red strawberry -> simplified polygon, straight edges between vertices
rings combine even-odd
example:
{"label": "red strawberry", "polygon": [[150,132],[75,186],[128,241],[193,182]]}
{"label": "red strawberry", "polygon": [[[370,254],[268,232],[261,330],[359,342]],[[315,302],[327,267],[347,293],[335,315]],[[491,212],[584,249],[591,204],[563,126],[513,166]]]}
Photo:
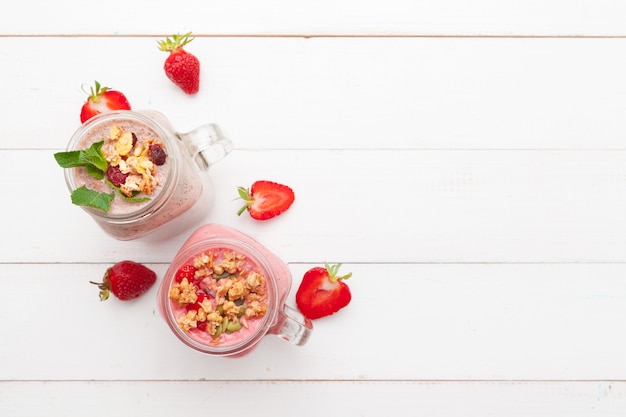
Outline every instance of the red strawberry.
{"label": "red strawberry", "polygon": [[170,53],[164,64],[164,70],[167,77],[187,94],[194,94],[199,91],[200,63],[197,57],[182,48],[195,38],[189,38],[190,32],[183,35],[174,35],[170,38],[164,40],[158,41],[159,49]]}
{"label": "red strawberry", "polygon": [[201,308],[201,304],[207,297],[205,293],[198,292],[197,295],[197,299],[195,303],[187,305],[186,308],[187,311],[192,310],[198,310]]}
{"label": "red strawberry", "polygon": [[315,319],[331,315],[348,305],[351,300],[351,293],[347,285],[342,281],[351,277],[352,273],[342,276],[337,276],[338,270],[341,264],[331,266],[325,263],[325,267],[315,267],[306,272],[296,294],[296,303],[303,315],[310,319]]}
{"label": "red strawberry", "polygon": [[138,297],[149,290],[156,280],[156,273],[143,265],[129,260],[125,260],[115,264],[106,271],[102,283],[90,282],[98,286],[100,290],[100,301],[108,300],[110,291],[120,300],[130,300]]}
{"label": "red strawberry", "polygon": [[260,180],[253,183],[250,189],[242,187],[238,187],[239,196],[247,203],[236,213],[240,215],[247,209],[251,217],[258,220],[266,220],[276,216],[282,213],[288,209],[294,201],[295,197],[293,190],[288,186],[269,181]]}
{"label": "red strawberry", "polygon": [[131,107],[127,99],[124,94],[118,91],[110,89],[109,87],[101,87],[99,82],[95,81],[95,87],[90,87],[90,95],[87,100],[83,105],[81,110],[80,117],[81,123],[83,123],[92,117],[98,114],[114,110],[131,110]]}
{"label": "red strawberry", "polygon": [[175,281],[178,283],[182,282],[184,278],[187,278],[187,281],[191,283],[194,280],[195,276],[195,270],[194,266],[190,264],[186,264],[181,267],[176,273],[175,277]]}

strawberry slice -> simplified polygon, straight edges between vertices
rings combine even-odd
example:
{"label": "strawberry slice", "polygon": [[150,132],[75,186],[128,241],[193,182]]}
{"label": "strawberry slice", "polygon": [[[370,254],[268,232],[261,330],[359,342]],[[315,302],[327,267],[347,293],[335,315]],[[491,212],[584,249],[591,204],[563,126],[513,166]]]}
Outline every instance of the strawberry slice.
{"label": "strawberry slice", "polygon": [[131,107],[125,95],[119,91],[113,90],[108,87],[102,87],[99,82],[95,81],[95,88],[90,86],[90,94],[86,101],[82,106],[80,116],[81,123],[85,123],[90,118],[98,114],[114,110],[131,110]]}
{"label": "strawberry slice", "polygon": [[295,200],[295,196],[293,190],[288,186],[269,181],[260,180],[253,183],[250,189],[242,187],[238,187],[238,191],[241,198],[245,201],[245,205],[236,213],[240,215],[247,209],[251,217],[257,220],[266,220],[279,215],[288,209]]}
{"label": "strawberry slice", "polygon": [[306,272],[296,294],[296,303],[303,315],[311,320],[331,315],[335,313],[349,304],[351,300],[351,293],[349,288],[343,280],[350,278],[352,274],[349,273],[343,276],[338,276],[337,274],[341,264],[337,264],[332,266],[326,263],[324,267],[314,267]]}

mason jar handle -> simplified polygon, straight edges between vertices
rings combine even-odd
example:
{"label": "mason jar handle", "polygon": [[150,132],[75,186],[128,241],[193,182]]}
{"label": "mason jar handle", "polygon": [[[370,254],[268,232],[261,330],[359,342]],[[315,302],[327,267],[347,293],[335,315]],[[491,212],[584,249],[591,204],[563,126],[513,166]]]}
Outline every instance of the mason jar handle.
{"label": "mason jar handle", "polygon": [[233,148],[233,144],[217,124],[205,124],[187,133],[177,134],[186,146],[188,151],[200,170],[206,170],[211,166],[226,156]]}
{"label": "mason jar handle", "polygon": [[312,321],[305,317],[297,310],[285,304],[282,311],[279,312],[279,319],[277,324],[270,329],[269,333],[275,334],[284,340],[292,344],[299,346],[306,344],[313,330],[313,326]]}

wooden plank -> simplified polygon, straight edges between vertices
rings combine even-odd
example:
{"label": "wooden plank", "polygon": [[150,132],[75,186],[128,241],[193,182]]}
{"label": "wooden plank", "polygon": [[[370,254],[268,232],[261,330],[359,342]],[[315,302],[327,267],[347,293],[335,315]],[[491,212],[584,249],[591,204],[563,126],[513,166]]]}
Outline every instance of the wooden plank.
{"label": "wooden plank", "polygon": [[622,103],[626,88],[626,39],[596,39],[370,38],[312,39],[290,38],[198,38],[190,48],[203,62],[201,93],[189,98],[167,79],[161,69],[165,56],[156,49],[156,36],[142,38],[117,37],[97,38],[0,38],[1,59],[9,63],[0,82],[3,100],[11,103],[11,114],[5,113],[0,148],[63,148],[79,124],[79,110],[86,97],[80,86],[90,87],[94,79],[125,92],[135,109],[157,109],[168,115],[176,129],[185,132],[210,121],[223,125],[239,148],[260,149],[623,149],[626,126]]}
{"label": "wooden plank", "polygon": [[325,381],[227,382],[201,381],[197,382],[107,381],[66,382],[35,381],[22,383],[0,382],[0,412],[16,417],[38,415],[45,409],[47,415],[70,416],[89,415],[95,417],[118,414],[156,417],[182,413],[196,413],[209,408],[212,413],[233,413],[233,403],[237,412],[279,417],[328,415],[346,414],[364,416],[377,416],[406,411],[408,407],[433,417],[466,416],[470,409],[473,415],[489,416],[493,415],[550,417],[560,415],[575,417],[621,417],[626,406],[624,382],[543,382],[539,383],[493,382],[413,382],[387,381],[375,383],[358,381],[340,382]]}
{"label": "wooden plank", "polygon": [[[626,380],[626,366],[622,359],[626,342],[618,330],[626,313],[625,264],[345,264],[341,271],[354,273],[349,282],[353,297],[349,306],[335,315],[317,321],[310,342],[302,347],[291,346],[277,337],[266,337],[250,355],[235,359],[205,357],[181,344],[170,332],[156,310],[156,287],[139,299],[126,303],[113,299],[99,303],[96,288],[87,281],[100,279],[108,264],[1,264],[0,293],[9,294],[0,305],[3,333],[9,335],[0,346],[0,381],[94,380],[233,381],[268,381],[307,380],[311,381],[522,380]],[[294,293],[305,271],[315,264],[289,264],[294,284],[287,303],[294,305]],[[166,264],[149,264],[157,273],[160,282],[166,269]]]}
{"label": "wooden plank", "polygon": [[[0,153],[0,178],[12,178],[4,186],[4,194],[13,198],[4,208],[1,262],[109,262],[128,256],[147,262],[165,262],[171,259],[184,240],[198,225],[213,222],[230,225],[260,240],[289,262],[341,261],[346,262],[624,262],[626,251],[626,168],[623,151],[460,151],[380,150],[260,151],[236,150],[210,170],[216,199],[210,209],[205,208],[211,203],[203,199],[190,213],[151,236],[133,242],[120,242],[106,236],[80,207],[71,205],[62,170],[55,163],[52,150],[6,151]],[[236,189],[263,178],[290,184],[296,192],[296,201],[289,211],[267,223],[235,215],[241,205]],[[36,184],[27,176],[14,176],[24,168],[25,161],[45,173]]]}
{"label": "wooden plank", "polygon": [[319,0],[314,2],[277,0],[259,2],[254,0],[222,1],[187,1],[184,7],[175,11],[185,18],[179,22],[173,19],[171,3],[161,0],[129,6],[127,2],[116,0],[110,1],[102,18],[95,18],[92,8],[78,7],[70,0],[60,0],[53,3],[39,0],[28,0],[15,3],[0,16],[1,34],[37,35],[59,34],[82,35],[100,34],[114,35],[162,33],[168,27],[172,32],[193,30],[198,33],[221,35],[393,35],[552,36],[625,36],[623,21],[626,11],[624,3],[618,0],[583,0],[575,2],[563,0],[531,0],[523,2],[512,0],[452,0],[430,1],[394,0],[358,2],[353,1]]}

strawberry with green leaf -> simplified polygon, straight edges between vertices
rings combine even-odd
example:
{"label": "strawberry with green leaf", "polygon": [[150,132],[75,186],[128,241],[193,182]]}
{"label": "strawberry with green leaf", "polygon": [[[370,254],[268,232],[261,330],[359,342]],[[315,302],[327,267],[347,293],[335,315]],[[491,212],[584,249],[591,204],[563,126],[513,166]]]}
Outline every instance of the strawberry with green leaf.
{"label": "strawberry with green leaf", "polygon": [[200,63],[197,57],[183,49],[195,38],[190,38],[191,31],[183,35],[176,34],[158,42],[159,50],[170,53],[163,64],[164,71],[167,77],[187,94],[191,95],[195,94],[199,91],[200,79]]}
{"label": "strawberry with green leaf", "polygon": [[352,276],[352,272],[342,276],[337,275],[341,264],[330,265],[326,262],[325,267],[314,267],[306,272],[296,294],[296,304],[304,316],[312,320],[331,315],[335,313],[349,304],[352,299],[350,289],[344,281]]}
{"label": "strawberry with green leaf", "polygon": [[95,115],[114,110],[131,110],[131,106],[127,98],[122,92],[103,86],[102,87],[98,81],[95,81],[95,86],[90,88],[90,94],[81,109],[80,117],[81,123],[84,123]]}
{"label": "strawberry with green leaf", "polygon": [[260,180],[253,183],[249,189],[242,187],[238,187],[238,191],[240,198],[244,200],[245,204],[236,214],[240,215],[247,210],[252,218],[259,220],[266,220],[272,218],[281,214],[289,208],[295,200],[295,196],[293,190],[288,186],[270,181]]}

